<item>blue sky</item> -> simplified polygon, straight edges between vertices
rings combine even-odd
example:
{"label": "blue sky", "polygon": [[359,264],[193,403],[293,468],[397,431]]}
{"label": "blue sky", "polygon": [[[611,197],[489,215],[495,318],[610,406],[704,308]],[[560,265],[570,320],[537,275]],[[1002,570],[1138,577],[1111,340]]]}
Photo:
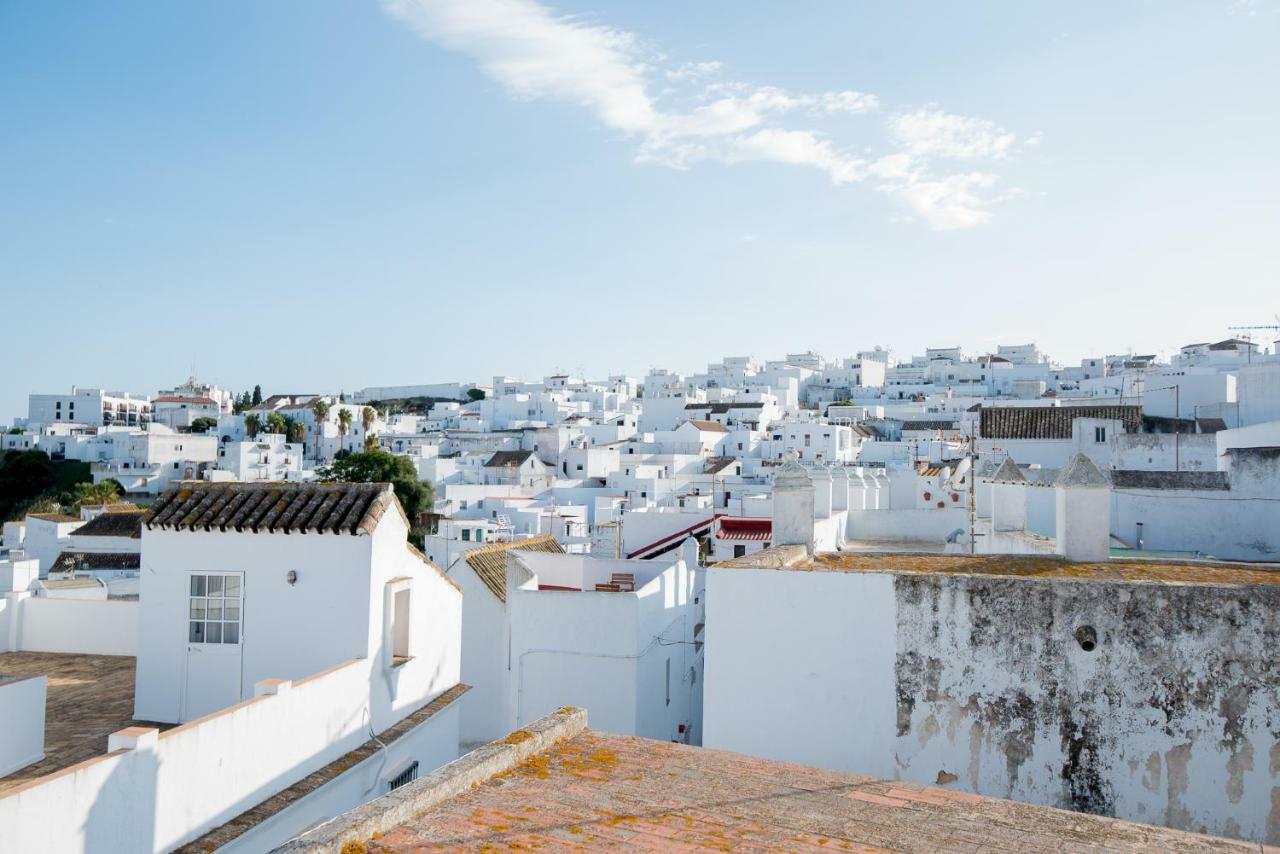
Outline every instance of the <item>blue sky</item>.
{"label": "blue sky", "polygon": [[775,355],[812,348],[836,357],[880,343],[905,356],[933,344],[979,349],[1032,340],[1063,361],[1124,350],[1157,351],[1228,334],[1226,325],[1270,322],[1280,307],[1280,2],[1231,0],[1071,3],[646,2],[483,0],[66,4],[12,0],[0,5],[0,420],[25,413],[25,394],[91,384],[146,393],[184,379],[194,361],[201,376],[236,390],[259,382],[269,391],[334,391],[375,384],[481,379],[498,372],[535,377],[556,369],[642,373],[654,365],[690,371],[723,354]]}

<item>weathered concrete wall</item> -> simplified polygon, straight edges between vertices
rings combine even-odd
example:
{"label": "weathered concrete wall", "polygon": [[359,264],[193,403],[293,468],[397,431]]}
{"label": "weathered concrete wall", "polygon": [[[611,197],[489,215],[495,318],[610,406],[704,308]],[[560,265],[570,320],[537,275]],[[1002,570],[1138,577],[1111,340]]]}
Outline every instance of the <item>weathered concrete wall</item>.
{"label": "weathered concrete wall", "polygon": [[1280,646],[1280,586],[1182,586],[899,574],[893,577],[897,609],[895,669],[897,732],[892,748],[899,776],[912,781],[955,785],[984,794],[1271,843],[1280,842],[1280,669],[1274,653]]}

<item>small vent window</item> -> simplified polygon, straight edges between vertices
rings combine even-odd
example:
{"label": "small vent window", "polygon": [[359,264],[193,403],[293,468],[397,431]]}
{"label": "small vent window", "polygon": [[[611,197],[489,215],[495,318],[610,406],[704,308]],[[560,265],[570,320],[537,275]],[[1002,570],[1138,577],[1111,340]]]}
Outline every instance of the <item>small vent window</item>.
{"label": "small vent window", "polygon": [[388,787],[388,791],[393,791],[417,779],[419,770],[419,763],[415,760],[404,770],[389,781]]}

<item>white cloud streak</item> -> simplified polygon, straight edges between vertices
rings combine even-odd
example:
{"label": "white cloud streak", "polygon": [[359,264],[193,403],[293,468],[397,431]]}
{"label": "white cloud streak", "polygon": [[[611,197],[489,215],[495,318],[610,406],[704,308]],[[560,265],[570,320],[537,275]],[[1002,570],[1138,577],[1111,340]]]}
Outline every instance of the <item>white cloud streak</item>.
{"label": "white cloud streak", "polygon": [[761,162],[807,167],[825,174],[835,186],[876,178],[879,189],[936,229],[960,228],[986,223],[996,176],[982,171],[936,176],[929,170],[932,160],[999,160],[1008,156],[1016,135],[987,120],[949,114],[933,107],[897,113],[885,120],[888,136],[895,150],[872,160],[837,142],[825,128],[794,126],[796,120],[823,123],[876,112],[881,104],[875,95],[850,90],[804,93],[722,79],[724,68],[718,61],[691,62],[664,68],[660,57],[645,51],[632,33],[560,14],[534,0],[385,0],[385,8],[422,38],[470,57],[515,99],[547,98],[576,104],[590,110],[604,126],[637,140],[637,160],[684,170],[705,161],[733,164]]}

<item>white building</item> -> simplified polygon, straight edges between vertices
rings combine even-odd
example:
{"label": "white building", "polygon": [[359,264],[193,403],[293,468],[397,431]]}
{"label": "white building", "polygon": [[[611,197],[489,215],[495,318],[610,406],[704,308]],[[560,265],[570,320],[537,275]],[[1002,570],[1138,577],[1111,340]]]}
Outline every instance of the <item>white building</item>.
{"label": "white building", "polygon": [[221,442],[218,446],[217,468],[205,472],[206,477],[212,480],[221,479],[224,472],[231,479],[248,482],[256,481],[293,482],[304,480],[304,445],[300,443],[289,443],[282,434],[261,433],[253,441],[239,441]]}
{"label": "white building", "polygon": [[91,426],[108,426],[112,425],[139,426],[151,420],[150,398],[121,392],[112,392],[97,388],[81,388],[73,386],[70,394],[29,394],[28,425],[50,425],[67,422]]}
{"label": "white building", "polygon": [[[165,494],[150,511],[142,538],[144,589],[139,602],[84,597],[90,578],[44,584],[44,595],[9,591],[0,601],[0,671],[18,678],[0,680],[0,709],[6,726],[0,749],[1,847],[22,850],[165,852],[190,844],[195,851],[259,852],[436,769],[457,756],[460,706],[461,591],[406,543],[408,525],[388,484],[279,485],[195,484]],[[177,727],[139,725],[137,720],[186,723]]]}
{"label": "white building", "polygon": [[296,679],[356,658],[376,663],[371,714],[375,722],[389,723],[397,710],[457,684],[461,609],[461,590],[407,543],[408,524],[388,484],[264,485],[238,484],[194,484],[166,495],[155,507],[144,532],[136,718],[155,721],[188,721],[251,696],[255,682],[267,678]]}
{"label": "white building", "polygon": [[[1095,468],[1081,455],[1054,488],[1063,557],[809,552],[804,544],[783,545],[708,569],[707,676],[704,698],[704,745],[775,759],[1252,840],[1275,841],[1275,831],[1266,822],[1277,777],[1247,758],[1278,750],[1275,733],[1265,725],[1277,712],[1276,693],[1237,673],[1265,673],[1278,630],[1271,616],[1280,604],[1280,585],[1273,570],[1159,560],[1125,562],[1108,559],[1108,490]],[[800,539],[784,535],[774,520],[776,542]]]}
{"label": "white building", "polygon": [[702,598],[693,541],[670,558],[659,560],[614,560],[562,554],[554,541],[547,539],[489,546],[467,552],[450,570],[465,591],[463,680],[474,686],[463,724],[463,741],[487,741],[568,704],[591,708],[599,727],[615,732],[696,743],[700,740]]}

